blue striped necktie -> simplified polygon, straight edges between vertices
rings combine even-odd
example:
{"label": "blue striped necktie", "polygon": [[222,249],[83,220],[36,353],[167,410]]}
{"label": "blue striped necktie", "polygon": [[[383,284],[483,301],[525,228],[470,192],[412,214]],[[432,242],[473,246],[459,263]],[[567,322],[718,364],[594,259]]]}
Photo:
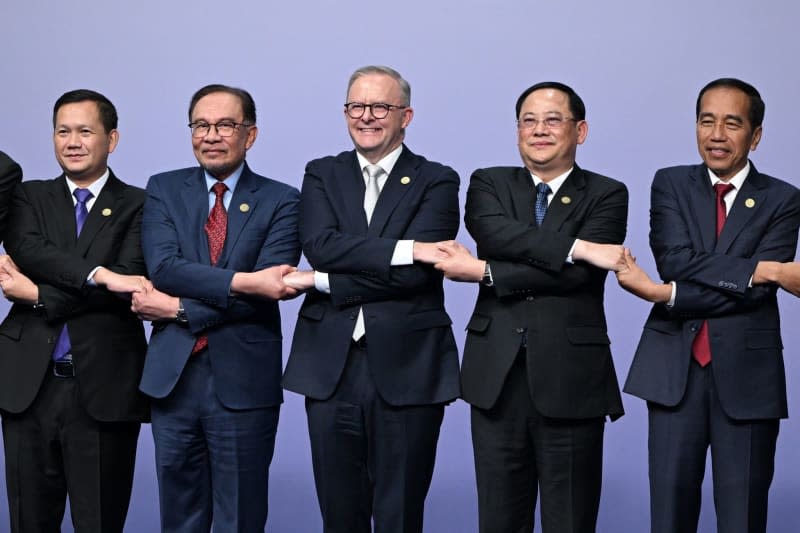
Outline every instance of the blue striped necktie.
{"label": "blue striped necktie", "polygon": [[535,207],[535,214],[537,225],[541,226],[547,210],[548,204],[547,198],[551,191],[550,187],[547,183],[541,182],[536,186],[537,192]]}

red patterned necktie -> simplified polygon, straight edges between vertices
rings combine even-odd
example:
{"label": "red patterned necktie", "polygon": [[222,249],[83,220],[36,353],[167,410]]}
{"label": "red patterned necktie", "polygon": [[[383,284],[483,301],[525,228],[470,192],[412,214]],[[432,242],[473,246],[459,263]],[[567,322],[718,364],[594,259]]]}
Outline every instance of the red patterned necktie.
{"label": "red patterned necktie", "polygon": [[[216,265],[225,243],[227,227],[227,213],[224,206],[223,199],[227,186],[221,182],[217,182],[211,187],[216,196],[214,205],[209,214],[205,227],[205,232],[207,236],[211,264]],[[191,353],[197,354],[208,346],[208,340],[207,335],[201,334],[197,339]]]}
{"label": "red patterned necktie", "polygon": [[[711,349],[707,321],[703,321],[700,329],[694,339],[692,345],[692,353],[695,360],[703,367],[707,366],[711,361]],[[735,187],[731,184],[717,183],[714,187],[716,194],[716,234],[718,239],[726,220],[727,214],[726,205],[724,199],[725,195]]]}

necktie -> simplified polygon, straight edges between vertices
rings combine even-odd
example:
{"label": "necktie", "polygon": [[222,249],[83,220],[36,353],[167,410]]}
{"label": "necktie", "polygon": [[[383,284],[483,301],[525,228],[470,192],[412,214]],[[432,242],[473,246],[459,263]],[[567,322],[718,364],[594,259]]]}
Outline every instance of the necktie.
{"label": "necktie", "polygon": [[546,213],[548,205],[547,198],[551,191],[549,185],[543,182],[541,182],[536,186],[537,192],[535,207],[535,214],[537,225],[541,226],[541,225]]}
{"label": "necktie", "polygon": [[378,179],[384,172],[380,166],[376,165],[367,165],[365,169],[368,175],[364,199],[364,209],[368,223],[369,223],[380,193]]}
{"label": "necktie", "polygon": [[[380,193],[380,188],[378,182],[378,178],[382,176],[385,171],[378,165],[368,165],[364,168],[368,176],[364,199],[364,209],[368,225],[371,220],[372,215]],[[359,308],[359,310],[352,336],[353,340],[359,340],[365,333],[365,326],[363,314],[363,308]]]}
{"label": "necktie", "polygon": [[[77,188],[72,192],[76,202],[74,213],[76,222],[76,236],[79,236],[86,220],[88,216],[88,211],[86,203],[93,195],[89,189]],[[66,361],[71,360],[71,344],[66,325],[62,329],[57,340],[52,356],[53,361]]]}
{"label": "necktie", "polygon": [[[212,191],[216,194],[215,202],[209,214],[205,227],[205,232],[207,236],[211,264],[216,265],[223,249],[226,238],[227,224],[227,213],[224,206],[223,198],[228,186],[221,182],[217,182],[212,187]],[[197,354],[208,346],[208,336],[202,333],[197,339],[191,353]]]}
{"label": "necktie", "polygon": [[[711,362],[711,349],[707,321],[703,321],[700,329],[693,340],[692,347],[692,353],[694,358],[702,368],[706,366]],[[725,223],[727,216],[727,211],[724,199],[725,195],[735,188],[732,184],[718,183],[713,186],[716,193],[716,236],[719,237]]]}

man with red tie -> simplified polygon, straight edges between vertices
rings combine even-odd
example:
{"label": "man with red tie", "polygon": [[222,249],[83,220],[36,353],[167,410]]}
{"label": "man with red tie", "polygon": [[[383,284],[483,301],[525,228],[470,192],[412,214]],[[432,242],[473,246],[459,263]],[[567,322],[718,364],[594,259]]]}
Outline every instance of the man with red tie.
{"label": "man with red tie", "polygon": [[624,390],[649,402],[649,469],[651,493],[651,532],[656,533],[696,532],[700,510],[701,490],[707,452],[711,448],[715,505],[719,530],[728,533],[766,532],[768,493],[774,470],[774,457],[780,419],[788,416],[780,325],[776,294],[778,286],[792,287],[797,265],[785,264],[794,258],[800,217],[800,191],[789,184],[758,172],[747,157],[760,143],[765,105],[756,88],[742,81],[725,77],[711,82],[702,89],[696,103],[696,136],[703,164],[659,169],[652,183],[650,242],[660,277],[668,283],[655,283],[639,268],[628,250],[617,273],[621,286],[655,304],[646,323]]}
{"label": "man with red tie", "polygon": [[268,471],[272,456],[282,395],[280,382],[282,368],[279,299],[297,294],[281,281],[299,259],[300,247],[297,235],[298,190],[251,172],[244,157],[257,138],[255,102],[247,91],[222,85],[209,85],[197,91],[190,102],[189,115],[193,149],[200,166],[156,175],[149,180],[143,218],[142,248],[155,289],[134,298],[133,307],[143,319],[155,320],[140,390],[152,397],[152,427],[155,444],[162,532],[192,532],[219,531],[263,531],[267,516]]}

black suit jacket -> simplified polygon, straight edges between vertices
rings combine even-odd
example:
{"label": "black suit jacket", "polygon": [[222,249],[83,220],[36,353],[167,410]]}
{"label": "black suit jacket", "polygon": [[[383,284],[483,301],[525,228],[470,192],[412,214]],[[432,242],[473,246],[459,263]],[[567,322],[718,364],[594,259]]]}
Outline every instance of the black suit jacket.
{"label": "black suit jacket", "polygon": [[389,266],[397,240],[408,239],[430,242],[453,239],[458,229],[458,176],[452,169],[413,154],[405,146],[383,188],[368,226],[363,207],[365,185],[354,150],[314,161],[307,165],[301,194],[299,226],[303,252],[314,269],[329,273],[331,294],[312,291],[305,297],[295,330],[291,352],[283,380],[284,388],[318,399],[326,399],[333,394],[344,368],[359,307],[363,306],[370,369],[377,389],[383,399],[393,405],[418,405],[451,401],[459,395],[457,350],[451,328],[451,321],[445,310],[441,273],[429,265]]}
{"label": "black suit jacket", "polygon": [[599,243],[622,243],[626,233],[627,189],[621,182],[575,167],[551,201],[541,227],[537,226],[534,211],[536,192],[530,172],[526,168],[502,167],[476,170],[468,188],[465,219],[467,228],[477,243],[478,255],[490,264],[494,283],[493,287],[481,286],[475,309],[469,322],[462,368],[463,399],[477,407],[487,409],[495,404],[510,369],[523,343],[527,341],[527,363],[529,383],[537,410],[545,416],[562,418],[617,417],[623,413],[617,380],[609,346],[603,303],[606,272],[582,262],[569,264],[564,262],[576,238]]}
{"label": "black suit jacket", "polygon": [[117,273],[145,275],[145,269],[140,243],[140,228],[144,191],[123,183],[112,174],[97,197],[77,241],[74,207],[64,176],[51,180],[26,181],[17,186],[13,194],[6,245],[7,250],[22,272],[38,285],[44,310],[35,310],[28,304],[14,304],[0,327],[0,410],[18,414],[28,408],[36,396],[50,363],[55,341],[65,322],[70,335],[80,401],[90,416],[101,421],[144,420],[148,412],[145,397],[137,391],[147,347],[142,323],[130,310],[130,302],[103,289],[89,286],[85,281],[94,267],[103,266]]}
{"label": "black suit jacket", "polygon": [[11,197],[11,193],[16,184],[20,182],[22,178],[22,171],[19,165],[15,162],[4,152],[0,151],[0,241],[4,241],[7,224],[7,215]]}
{"label": "black suit jacket", "polygon": [[748,286],[757,263],[762,260],[786,262],[794,258],[800,221],[800,191],[791,185],[758,172],[753,165],[736,197],[720,236],[716,239],[716,217],[715,196],[705,164],[661,169],[654,176],[651,194],[650,244],[662,280],[676,282],[676,299],[672,309],[660,304],[654,306],[648,318],[625,385],[625,392],[665,406],[676,406],[684,396],[691,359],[691,344],[704,319],[708,320],[714,380],[721,405],[726,414],[737,420],[787,417],[786,391],[776,285]]}

